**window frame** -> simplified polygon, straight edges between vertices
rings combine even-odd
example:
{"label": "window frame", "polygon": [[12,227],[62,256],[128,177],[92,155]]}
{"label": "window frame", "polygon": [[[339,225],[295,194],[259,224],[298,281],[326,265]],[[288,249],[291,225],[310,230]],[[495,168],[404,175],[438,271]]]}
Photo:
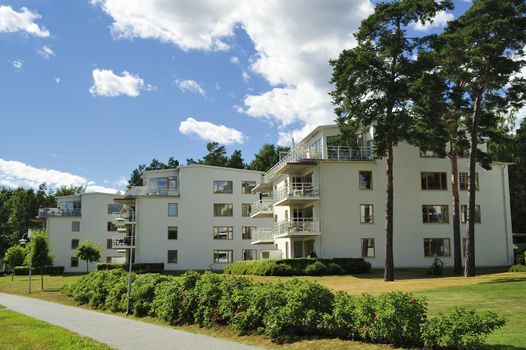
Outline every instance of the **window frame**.
{"label": "window frame", "polygon": [[[167,264],[177,264],[178,262],[178,250],[174,249],[176,250],[167,250]],[[175,262],[171,261],[170,258],[170,253],[174,254],[173,253],[175,252]],[[173,260],[173,256],[172,255],[172,260]]]}
{"label": "window frame", "polygon": [[[178,240],[178,226],[167,226],[167,240]],[[170,234],[172,233],[173,235],[173,231],[171,232],[175,227],[175,238],[170,238]]]}
{"label": "window frame", "polygon": [[[362,203],[364,204],[360,204],[360,223],[363,224],[374,224],[374,205],[372,204],[366,203]],[[362,207],[366,208],[364,207],[369,206],[371,209],[371,214],[369,215],[370,219],[370,221],[366,221],[364,220],[365,216],[363,215],[362,214]]]}
{"label": "window frame", "polygon": [[112,249],[113,243],[112,245],[113,241],[111,238],[108,238],[106,241],[106,249]]}
{"label": "window frame", "polygon": [[[449,257],[451,257],[451,239],[446,237],[442,238],[438,237],[440,238],[423,238],[424,256],[426,258]],[[443,241],[443,246],[445,247],[444,243],[447,239],[447,254],[441,255],[432,255],[432,241],[435,240],[439,240]],[[426,244],[428,240],[429,244]]]}
{"label": "window frame", "polygon": [[[258,260],[257,251],[257,249],[242,249],[242,251],[241,256],[243,261],[251,261]],[[245,253],[250,251],[254,252],[254,259],[245,259]]]}
{"label": "window frame", "polygon": [[[420,178],[421,190],[424,191],[447,191],[448,187],[447,172],[435,171],[422,171],[421,173],[420,171],[421,176]],[[433,174],[434,177],[436,173],[441,175],[439,176],[440,182],[440,188],[429,188],[430,182],[428,181],[429,177],[426,177],[426,186],[424,186],[424,178],[425,174]]]}
{"label": "window frame", "polygon": [[[369,237],[362,237],[361,240],[360,249],[360,253],[362,258],[375,258],[376,246],[375,238]],[[372,241],[373,245],[372,247],[373,251],[373,255],[371,256],[365,255],[363,254],[364,250],[364,241]],[[369,245],[366,250],[371,249],[371,248]]]}
{"label": "window frame", "polygon": [[[168,203],[168,217],[178,217],[178,203]],[[175,206],[176,210],[175,215],[171,215],[171,211],[170,210],[171,206]]]}
{"label": "window frame", "polygon": [[[252,235],[255,230],[256,228],[257,230],[257,226],[242,226],[242,240],[250,240],[252,239]],[[247,234],[247,230],[248,228],[248,232]]]}
{"label": "window frame", "polygon": [[[213,226],[213,239],[216,240],[233,240],[234,233],[233,226]],[[219,238],[223,236],[219,235],[226,232],[221,230],[227,228],[226,233],[226,238]]]}
{"label": "window frame", "polygon": [[[460,220],[461,224],[467,224],[467,215],[468,205],[466,204],[461,204],[460,207]],[[475,224],[480,224],[481,222],[481,210],[480,205],[475,204]],[[477,212],[478,210],[478,214],[477,216]]]}
{"label": "window frame", "polygon": [[[120,204],[111,203],[107,205],[107,214],[115,214],[120,213],[124,205]],[[110,208],[119,207],[119,209],[115,211],[114,209],[110,209]]]}
{"label": "window frame", "polygon": [[[213,180],[213,189],[212,189],[214,194],[233,194],[233,181],[231,180]],[[220,191],[219,188],[219,184],[222,183],[230,184],[230,191]]]}
{"label": "window frame", "polygon": [[[359,190],[373,190],[373,175],[371,170],[360,170],[358,176],[359,174]],[[369,187],[363,187],[362,189],[362,174],[364,174],[366,173],[370,175],[369,180]]]}
{"label": "window frame", "polygon": [[[241,216],[244,217],[250,217],[251,215],[251,204],[249,203],[242,203],[241,206]],[[247,208],[249,209],[246,209]]]}
{"label": "window frame", "polygon": [[71,248],[72,250],[76,250],[77,248],[80,243],[80,239],[71,239]]}
{"label": "window frame", "polygon": [[[458,180],[459,190],[462,191],[468,191],[469,183],[469,172],[459,172],[458,175]],[[476,187],[476,191],[479,191],[479,175],[477,171],[475,174]],[[464,181],[460,180],[464,177]],[[461,185],[465,184],[464,185],[464,186]]]}
{"label": "window frame", "polygon": [[74,268],[78,268],[79,266],[79,258],[77,257],[71,257],[70,260],[70,267]]}
{"label": "window frame", "polygon": [[[234,261],[233,254],[233,250],[231,249],[214,249],[213,252],[213,263],[216,264],[224,264],[231,263]],[[226,262],[218,261],[221,259],[220,258],[215,256],[220,253],[222,252],[227,254],[228,261]]]}
{"label": "window frame", "polygon": [[[233,203],[213,203],[213,216],[216,217],[233,217],[234,215]],[[216,211],[216,206],[220,206],[221,205],[226,205],[228,210],[230,211],[230,215],[217,215],[218,211]]]}
{"label": "window frame", "polygon": [[118,230],[117,225],[112,221],[108,221],[107,224],[107,232],[117,232]]}
{"label": "window frame", "polygon": [[[423,204],[421,213],[422,217],[422,223],[425,224],[449,224],[449,205],[439,204]],[[441,216],[440,214],[441,221],[426,221],[425,218],[429,218],[431,217],[429,213],[429,207],[440,207]],[[424,215],[424,210],[428,207],[428,211],[427,215]],[[444,220],[444,213],[446,214]]]}
{"label": "window frame", "polygon": [[[257,186],[257,182],[252,180],[242,180],[241,183],[241,193],[244,194],[254,194],[250,191]],[[249,183],[253,183],[255,185],[253,186],[252,186],[250,190],[247,191],[247,189],[251,187],[248,186]]]}
{"label": "window frame", "polygon": [[[71,224],[71,232],[80,232],[80,225],[81,227],[80,221],[72,221]],[[75,228],[75,224],[77,224],[78,228],[76,230]]]}

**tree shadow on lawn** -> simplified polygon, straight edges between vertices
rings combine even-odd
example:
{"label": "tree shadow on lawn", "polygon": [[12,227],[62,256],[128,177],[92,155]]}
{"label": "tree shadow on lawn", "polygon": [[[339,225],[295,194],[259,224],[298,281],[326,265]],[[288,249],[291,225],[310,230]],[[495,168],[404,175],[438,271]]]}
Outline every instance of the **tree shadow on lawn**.
{"label": "tree shadow on lawn", "polygon": [[492,284],[505,283],[522,282],[526,282],[526,277],[502,277],[504,278],[499,278],[492,281],[487,281],[479,283],[481,284]]}
{"label": "tree shadow on lawn", "polygon": [[526,347],[521,347],[510,345],[494,344],[490,344],[492,345],[485,345],[477,349],[482,350],[525,350],[526,348]]}
{"label": "tree shadow on lawn", "polygon": [[[435,275],[430,275],[428,272],[429,268],[401,268],[395,270],[395,280],[401,281],[399,280],[423,279],[434,278],[461,277],[465,277],[462,275],[455,275],[452,268],[444,268],[443,273],[437,276]],[[495,268],[478,268],[476,271],[476,275],[480,276],[485,275],[489,275],[497,273],[502,273],[507,272],[507,267],[497,267]],[[366,274],[354,274],[353,276],[359,279],[374,279],[383,278],[383,269],[372,269],[370,273]]]}

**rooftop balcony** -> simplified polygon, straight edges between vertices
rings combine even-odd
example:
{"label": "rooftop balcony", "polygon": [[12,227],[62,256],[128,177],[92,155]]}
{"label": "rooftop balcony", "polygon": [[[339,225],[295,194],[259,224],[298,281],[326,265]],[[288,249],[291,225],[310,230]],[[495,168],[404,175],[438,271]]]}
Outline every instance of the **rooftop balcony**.
{"label": "rooftop balcony", "polygon": [[116,236],[112,237],[112,249],[127,249],[134,248],[135,246],[135,239],[130,236]]}
{"label": "rooftop balcony", "polygon": [[271,198],[264,198],[262,199],[257,201],[251,204],[251,218],[268,217],[272,217],[273,215],[273,208],[272,206],[273,202]]}
{"label": "rooftop balcony", "polygon": [[71,209],[49,208],[40,208],[38,211],[38,218],[59,217],[80,217],[81,215],[81,209],[79,208]]}
{"label": "rooftop balcony", "polygon": [[258,244],[272,244],[274,240],[274,230],[271,228],[265,228],[259,227],[254,231],[252,233],[252,239],[251,244],[255,245]]}
{"label": "rooftop balcony", "polygon": [[316,184],[310,183],[293,183],[295,184],[280,187],[273,193],[274,197],[274,205],[279,206],[300,206],[305,204],[311,201],[320,199],[319,194],[319,188]]}
{"label": "rooftop balcony", "polygon": [[296,218],[294,219],[278,222],[275,227],[274,234],[274,238],[285,238],[296,237],[317,236],[321,235],[319,222],[312,219],[314,218]]}
{"label": "rooftop balcony", "polygon": [[134,186],[126,191],[125,195],[126,197],[149,196],[179,196],[179,188],[174,186]]}

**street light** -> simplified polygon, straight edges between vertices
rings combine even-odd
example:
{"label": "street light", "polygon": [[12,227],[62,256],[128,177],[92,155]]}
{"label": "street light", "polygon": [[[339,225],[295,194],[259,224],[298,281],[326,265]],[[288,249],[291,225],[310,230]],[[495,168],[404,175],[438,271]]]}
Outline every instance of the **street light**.
{"label": "street light", "polygon": [[[28,232],[24,234],[20,240],[19,241],[20,245],[25,247],[27,242],[29,242],[33,232],[32,231],[31,229],[28,229]],[[32,269],[32,256],[31,252],[29,252],[28,256],[29,258],[29,262],[28,260],[29,266],[29,279],[28,290],[28,294],[31,294],[31,289]],[[23,238],[27,236],[27,240]]]}
{"label": "street light", "polygon": [[[129,206],[124,206],[119,213],[119,217],[115,219],[116,224],[118,232],[127,232],[126,222],[131,219],[131,238],[130,242],[129,265],[128,277],[127,294],[127,298],[126,315],[130,315],[130,300],[132,272],[133,249],[135,244],[135,215],[133,208]],[[123,241],[126,242],[126,236]],[[128,214],[125,217],[124,214]]]}

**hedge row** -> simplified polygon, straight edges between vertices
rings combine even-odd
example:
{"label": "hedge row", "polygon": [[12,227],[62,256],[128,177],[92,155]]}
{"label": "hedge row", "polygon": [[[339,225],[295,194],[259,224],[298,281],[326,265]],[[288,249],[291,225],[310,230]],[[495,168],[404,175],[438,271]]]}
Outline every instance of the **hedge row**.
{"label": "hedge row", "polygon": [[[48,266],[50,267],[45,267],[43,271],[45,273],[43,274],[56,275],[62,275],[64,272],[64,267],[62,266]],[[14,271],[15,275],[28,275],[29,273],[29,268],[25,266],[18,266],[14,268]],[[34,268],[32,268],[32,274],[39,274],[41,273],[40,269]]]}
{"label": "hedge row", "polygon": [[[260,333],[277,342],[287,341],[299,336],[312,336],[335,337],[378,343],[387,343],[400,346],[467,349],[482,344],[486,335],[504,325],[504,320],[494,313],[456,307],[431,319],[427,319],[427,303],[425,299],[416,298],[409,293],[397,292],[385,293],[375,297],[370,295],[354,296],[343,292],[335,293],[318,283],[297,279],[274,283],[256,283],[245,277],[230,277],[209,273],[187,272],[180,277],[166,276],[158,274],[133,275],[132,291],[130,301],[131,308],[135,316],[152,316],[171,324],[197,324],[202,327],[210,327],[216,324],[227,325],[241,335]],[[127,275],[121,270],[92,272],[65,289],[65,293],[72,297],[80,304],[88,304],[93,307],[118,312],[125,311],[127,298],[126,291]]]}
{"label": "hedge row", "polygon": [[316,258],[312,259],[306,258],[300,258],[298,259],[277,259],[244,261],[238,261],[231,264],[225,268],[225,273],[236,275],[284,276],[317,275],[315,276],[328,275],[355,274],[367,273],[370,272],[371,264],[363,259],[347,258]]}
{"label": "hedge row", "polygon": [[[134,263],[132,266],[132,270],[140,274],[147,273],[162,273],[164,270],[164,263]],[[97,270],[109,270],[120,269],[125,271],[129,271],[129,264],[121,264],[101,263],[97,263]]]}
{"label": "hedge row", "polygon": [[526,265],[518,264],[510,267],[508,271],[511,272],[526,272]]}

